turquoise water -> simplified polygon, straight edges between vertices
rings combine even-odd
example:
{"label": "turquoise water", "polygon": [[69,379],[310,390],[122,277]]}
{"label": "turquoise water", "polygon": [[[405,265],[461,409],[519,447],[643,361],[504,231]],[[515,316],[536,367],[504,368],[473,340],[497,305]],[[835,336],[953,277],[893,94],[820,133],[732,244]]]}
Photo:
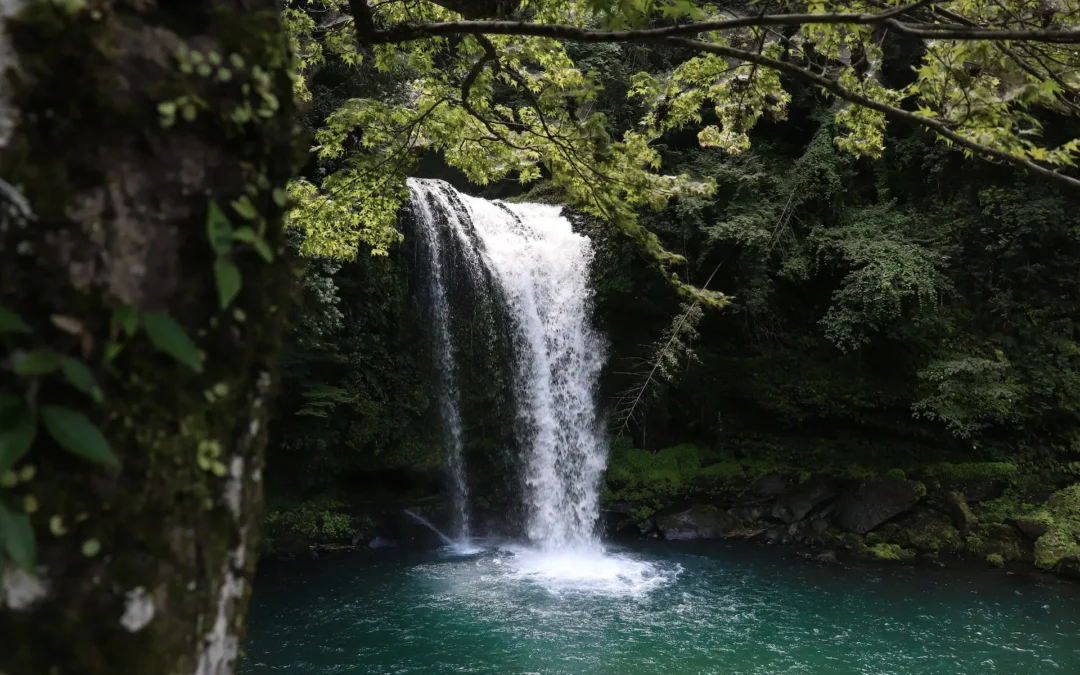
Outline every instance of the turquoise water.
{"label": "turquoise water", "polygon": [[466,673],[568,675],[709,674],[948,675],[1080,673],[1080,589],[1074,586],[1044,585],[1002,575],[895,567],[827,568],[808,564],[779,551],[740,544],[684,544],[623,549],[605,558],[544,556],[520,549],[489,550],[472,556],[386,552],[342,553],[316,560],[274,565],[261,571],[256,582],[242,674],[425,674]]}

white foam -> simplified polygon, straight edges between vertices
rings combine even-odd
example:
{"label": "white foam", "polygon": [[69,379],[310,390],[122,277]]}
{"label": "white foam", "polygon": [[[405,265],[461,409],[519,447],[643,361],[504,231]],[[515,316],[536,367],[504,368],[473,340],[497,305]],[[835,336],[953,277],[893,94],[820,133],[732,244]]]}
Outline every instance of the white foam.
{"label": "white foam", "polygon": [[500,550],[506,556],[499,560],[506,579],[516,583],[534,583],[554,594],[582,593],[632,597],[645,595],[654,590],[673,584],[683,569],[678,565],[663,566],[656,563],[636,559],[628,555],[606,551],[599,547],[567,551],[556,551],[525,547],[507,546]]}

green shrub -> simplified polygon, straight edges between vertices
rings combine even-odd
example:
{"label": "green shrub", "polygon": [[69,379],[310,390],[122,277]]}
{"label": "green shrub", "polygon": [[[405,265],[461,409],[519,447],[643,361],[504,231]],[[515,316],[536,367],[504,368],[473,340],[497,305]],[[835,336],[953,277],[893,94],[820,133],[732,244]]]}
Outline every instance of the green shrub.
{"label": "green shrub", "polygon": [[271,536],[278,536],[289,533],[298,534],[317,541],[330,541],[348,539],[358,530],[349,516],[332,510],[342,504],[331,500],[318,500],[314,501],[290,504],[282,508],[268,509],[263,515],[263,530]]}

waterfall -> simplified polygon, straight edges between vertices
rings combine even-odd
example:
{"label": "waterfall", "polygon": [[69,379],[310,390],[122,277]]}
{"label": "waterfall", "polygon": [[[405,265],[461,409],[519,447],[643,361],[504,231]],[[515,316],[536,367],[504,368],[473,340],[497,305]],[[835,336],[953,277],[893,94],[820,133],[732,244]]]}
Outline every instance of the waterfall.
{"label": "waterfall", "polygon": [[[460,400],[454,361],[454,348],[450,327],[450,314],[448,293],[449,277],[451,273],[453,237],[465,238],[463,224],[455,210],[442,208],[442,200],[431,198],[439,186],[428,186],[410,179],[409,186],[419,242],[428,266],[427,289],[431,304],[435,336],[435,355],[438,389],[437,394],[441,415],[446,428],[448,444],[448,467],[453,515],[452,530],[461,541],[468,540],[470,533],[468,510],[468,486],[464,461],[463,430],[459,406]],[[472,246],[464,246],[464,250],[471,251]]]}
{"label": "waterfall", "polygon": [[[410,179],[409,184],[420,237],[431,250],[452,238],[461,245],[467,269],[486,269],[497,291],[502,294],[514,332],[514,386],[519,442],[525,453],[524,480],[529,538],[547,550],[585,550],[597,548],[598,487],[605,462],[605,444],[597,415],[595,391],[604,357],[604,344],[591,325],[592,293],[588,283],[588,268],[593,254],[590,239],[573,231],[570,223],[555,206],[493,202],[460,194],[443,181]],[[449,309],[444,290],[434,292],[436,332],[446,337],[445,348],[440,346],[440,372],[452,373],[453,348],[446,327]],[[460,416],[446,411],[455,406],[449,395],[453,389],[443,386],[444,411],[451,429],[451,471],[463,471],[461,460]],[[447,271],[435,262],[429,271],[433,285],[446,284]],[[456,440],[451,418],[458,420]]]}

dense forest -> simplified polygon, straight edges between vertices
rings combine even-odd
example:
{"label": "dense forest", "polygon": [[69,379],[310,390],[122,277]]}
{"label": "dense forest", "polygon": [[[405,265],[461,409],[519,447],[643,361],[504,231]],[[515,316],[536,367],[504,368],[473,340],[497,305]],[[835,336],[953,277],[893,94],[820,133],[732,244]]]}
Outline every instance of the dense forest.
{"label": "dense forest", "polygon": [[[908,125],[890,125],[881,158],[854,158],[836,143],[838,103],[797,82],[784,82],[791,98],[783,115],[765,116],[750,133],[749,149],[735,154],[699,147],[698,133],[718,120],[716,111],[662,135],[654,142],[666,172],[716,180],[715,193],[680,197],[662,210],[639,209],[640,223],[681,260],[666,273],[719,295],[705,303],[672,284],[638,237],[571,208],[577,226],[598,243],[592,270],[598,322],[610,343],[600,394],[613,447],[605,492],[608,531],[631,531],[656,511],[693,501],[726,505],[762,477],[782,476],[796,484],[810,476],[908,475],[935,488],[925,502],[940,510],[932,543],[913,546],[909,532],[894,536],[911,554],[947,548],[959,555],[1033,561],[1032,546],[1005,527],[989,545],[947,517],[948,494],[962,490],[990,527],[1046,510],[1039,504],[1080,477],[1080,353],[1076,342],[1080,244],[1075,194],[1020,170],[967,158]],[[365,245],[353,260],[316,256],[307,263],[303,294],[282,362],[285,379],[270,450],[269,533],[287,555],[313,543],[402,535],[392,522],[406,505],[446,520],[444,465],[447,452],[439,421],[430,317],[406,208],[395,222],[405,238],[377,256]],[[491,314],[461,312],[458,333],[468,332],[461,375],[474,507],[497,532],[514,508],[512,414],[505,340],[491,339]],[[590,106],[615,136],[635,126],[648,106],[627,104],[631,74],[666,74],[692,56],[676,49],[637,45],[568,45],[575,67],[597,76],[599,93]],[[307,81],[313,97],[309,123],[318,129],[326,112],[375,85],[391,92],[397,84],[330,59]],[[427,155],[414,174],[446,179],[464,191],[493,198],[564,204],[567,192],[543,177],[532,187],[508,179],[477,187],[439,156]],[[919,57],[911,42],[900,37],[885,42],[880,77],[887,87],[903,87]],[[1041,113],[1049,135],[1069,137],[1076,122],[1047,109]],[[305,172],[313,179],[340,169],[340,158],[310,161]],[[1072,549],[1067,544],[1040,562],[1054,567]],[[1073,517],[1072,501],[1050,517]],[[509,89],[501,93],[507,105],[522,105]]]}
{"label": "dense forest", "polygon": [[[448,522],[447,443],[428,274],[406,177],[437,178],[480,198],[556,205],[595,246],[589,269],[595,325],[607,345],[596,394],[608,453],[598,530],[611,537],[738,539],[803,545],[822,563],[844,557],[901,562],[963,561],[1074,578],[1080,574],[1080,198],[1076,12],[1074,2],[696,2],[689,0],[189,0],[18,0],[0,3],[0,622],[0,673],[234,673],[256,563],[378,543],[430,545],[415,517]],[[524,519],[513,377],[515,340],[502,299],[451,275],[456,371],[470,507],[477,532],[519,537]]]}

